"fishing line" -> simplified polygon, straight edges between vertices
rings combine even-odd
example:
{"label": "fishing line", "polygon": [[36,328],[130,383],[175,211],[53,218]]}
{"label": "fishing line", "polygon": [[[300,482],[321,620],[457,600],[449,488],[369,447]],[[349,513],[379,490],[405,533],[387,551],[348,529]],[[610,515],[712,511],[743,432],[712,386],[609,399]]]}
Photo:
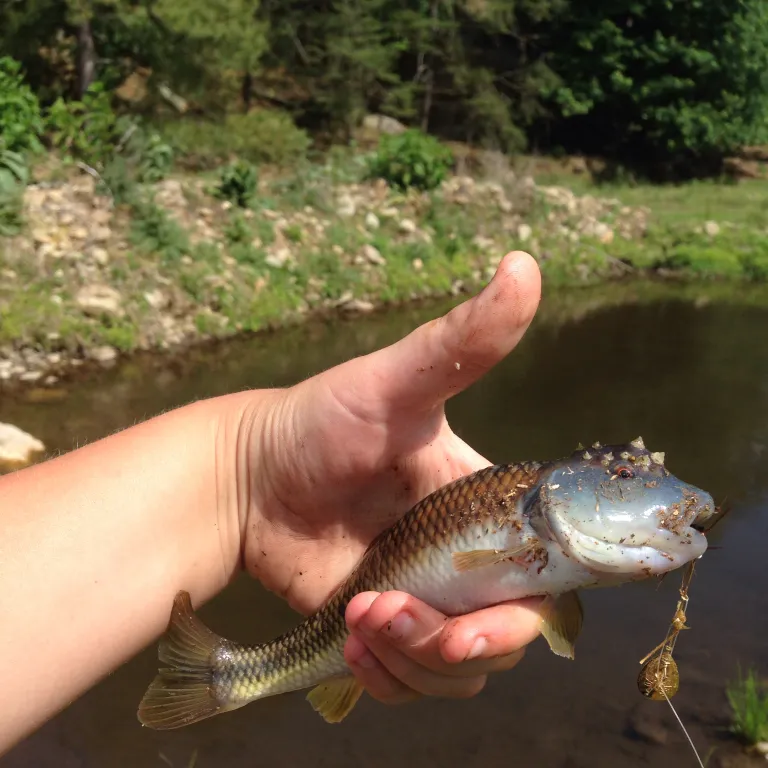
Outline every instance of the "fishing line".
{"label": "fishing line", "polygon": [[699,764],[700,768],[705,768],[705,767],[688,732],[679,716],[662,686],[661,691],[670,707],[690,745]]}

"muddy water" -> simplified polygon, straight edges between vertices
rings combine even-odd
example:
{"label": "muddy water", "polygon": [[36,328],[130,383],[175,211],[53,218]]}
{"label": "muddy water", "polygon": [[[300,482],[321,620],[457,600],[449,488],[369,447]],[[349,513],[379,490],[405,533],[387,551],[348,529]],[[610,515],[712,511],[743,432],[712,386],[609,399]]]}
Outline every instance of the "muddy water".
{"label": "muddy water", "polygon": [[[717,747],[713,765],[729,748],[724,687],[740,663],[768,672],[768,612],[765,549],[768,538],[768,311],[733,301],[707,300],[705,290],[688,290],[684,301],[668,290],[627,288],[610,293],[548,294],[539,319],[516,352],[483,381],[448,404],[454,428],[493,461],[556,457],[580,442],[621,442],[641,434],[651,449],[667,451],[667,465],[680,476],[732,501],[732,512],[711,538],[717,546],[700,563],[691,593],[690,626],[677,643],[682,686],[675,703],[701,753]],[[692,766],[696,764],[666,705],[641,699],[634,684],[640,658],[661,640],[674,608],[679,577],[675,574],[664,581],[585,593],[586,620],[575,663],[556,658],[537,640],[518,669],[495,677],[480,696],[470,701],[427,701],[392,709],[365,699],[343,725],[326,726],[298,693],[271,699],[184,730],[161,734],[139,728],[135,708],[156,667],[154,647],[124,666],[0,761],[2,768],[175,766],[273,768],[298,766],[414,768],[505,765],[574,768],[582,766]],[[353,322],[321,324],[269,338],[232,343],[171,362],[139,360],[74,386],[64,398],[41,404],[0,395],[0,421],[10,421],[43,438],[53,452],[67,449],[191,399],[249,387],[285,385],[342,360],[390,342],[445,307],[433,306]],[[203,618],[223,634],[247,641],[263,640],[291,627],[298,617],[256,583],[242,578],[202,610]]]}

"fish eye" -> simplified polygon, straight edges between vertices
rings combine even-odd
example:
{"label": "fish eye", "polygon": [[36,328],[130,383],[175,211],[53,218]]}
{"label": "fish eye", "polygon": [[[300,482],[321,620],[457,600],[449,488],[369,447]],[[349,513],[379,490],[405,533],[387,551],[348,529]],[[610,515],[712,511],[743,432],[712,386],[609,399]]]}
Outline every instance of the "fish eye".
{"label": "fish eye", "polygon": [[616,469],[615,474],[619,477],[625,479],[629,479],[635,477],[634,472],[631,467],[625,466],[621,466]]}

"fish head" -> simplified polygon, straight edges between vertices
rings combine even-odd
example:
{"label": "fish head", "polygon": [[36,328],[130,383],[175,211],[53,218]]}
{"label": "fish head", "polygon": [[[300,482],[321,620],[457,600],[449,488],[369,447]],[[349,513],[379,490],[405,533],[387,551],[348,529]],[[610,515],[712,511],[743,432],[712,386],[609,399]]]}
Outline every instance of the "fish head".
{"label": "fish head", "polygon": [[635,580],[673,570],[702,555],[708,547],[703,525],[715,514],[715,505],[710,494],[677,478],[666,469],[664,453],[647,451],[640,437],[625,445],[602,446],[598,443],[587,449],[579,448],[570,456],[553,463],[539,485],[537,505],[549,533],[568,555],[593,572],[620,575],[623,580]]}

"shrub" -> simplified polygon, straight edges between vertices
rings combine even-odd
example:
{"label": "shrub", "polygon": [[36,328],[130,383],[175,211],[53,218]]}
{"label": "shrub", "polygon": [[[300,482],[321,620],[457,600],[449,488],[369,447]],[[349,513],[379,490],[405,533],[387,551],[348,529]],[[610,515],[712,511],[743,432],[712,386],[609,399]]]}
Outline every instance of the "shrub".
{"label": "shrub", "polygon": [[0,236],[9,236],[16,233],[21,225],[22,191],[28,182],[28,170],[23,157],[20,153],[4,149],[0,142]]}
{"label": "shrub", "polygon": [[6,150],[15,153],[41,150],[40,137],[43,131],[43,123],[39,103],[34,93],[24,82],[20,63],[9,57],[0,57],[0,144],[3,144]]}
{"label": "shrub", "polygon": [[80,159],[97,168],[103,168],[119,139],[122,127],[124,131],[128,126],[120,122],[112,109],[109,96],[105,91],[102,84],[97,82],[92,85],[81,101],[68,101],[58,98],[49,109],[46,118],[46,128],[53,146],[70,156]]}
{"label": "shrub", "polygon": [[383,136],[375,153],[370,161],[369,170],[371,175],[385,179],[390,185],[403,189],[412,187],[423,190],[434,189],[441,183],[452,166],[453,156],[450,150],[433,137],[416,130],[409,130],[401,134]]}
{"label": "shrub", "polygon": [[289,115],[280,111],[261,109],[244,114],[230,114],[219,120],[207,120],[191,118],[170,121],[161,127],[163,135],[189,167],[198,169],[213,168],[236,157],[256,164],[269,163],[288,165],[301,160],[306,154],[311,142],[306,132],[296,127]]}
{"label": "shrub", "polygon": [[248,207],[256,195],[258,184],[258,174],[256,168],[248,162],[240,160],[221,169],[219,184],[215,191],[216,195],[222,199],[229,200],[243,208]]}

